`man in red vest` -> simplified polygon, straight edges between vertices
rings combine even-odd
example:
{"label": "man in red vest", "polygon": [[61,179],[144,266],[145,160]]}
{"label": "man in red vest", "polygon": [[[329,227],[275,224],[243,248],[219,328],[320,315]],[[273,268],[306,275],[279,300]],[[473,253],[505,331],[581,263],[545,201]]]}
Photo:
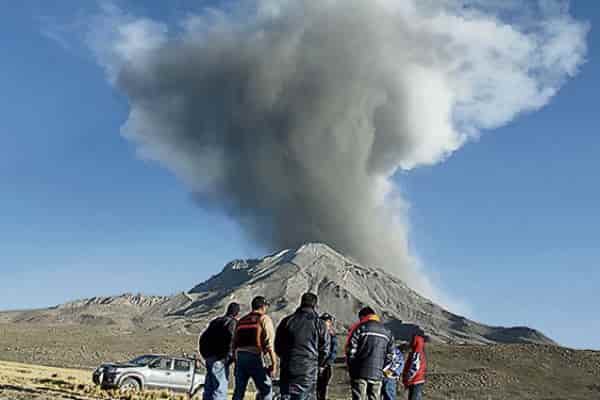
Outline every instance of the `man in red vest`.
{"label": "man in red vest", "polygon": [[[258,392],[257,400],[272,400],[272,376],[276,370],[276,356],[274,350],[275,329],[271,318],[266,314],[270,305],[264,296],[257,296],[252,301],[252,312],[240,319],[236,328],[234,339],[235,365],[235,388],[232,400],[243,400],[249,379],[251,377]],[[270,362],[265,365],[263,355],[268,355]]]}

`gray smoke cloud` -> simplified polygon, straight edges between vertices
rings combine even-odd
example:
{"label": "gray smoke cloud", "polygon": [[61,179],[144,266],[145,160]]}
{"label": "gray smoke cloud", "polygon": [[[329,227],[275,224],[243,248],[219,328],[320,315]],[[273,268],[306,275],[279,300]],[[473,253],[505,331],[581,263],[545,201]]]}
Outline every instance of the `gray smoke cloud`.
{"label": "gray smoke cloud", "polygon": [[568,77],[575,75],[585,56],[587,26],[571,18],[565,1],[516,2],[512,1],[404,0],[257,0],[187,16],[175,26],[127,14],[112,5],[105,8],[103,15],[97,18],[89,38],[112,83],[129,98],[130,113],[122,132],[139,146],[140,155],[164,164],[183,180],[202,206],[213,207],[234,217],[253,240],[273,250],[293,247],[308,241],[324,242],[364,262],[393,270],[411,286],[434,300],[448,303],[421,270],[409,247],[406,209],[392,176],[398,171],[438,163],[482,131],[503,125],[524,112],[536,110],[548,103]]}

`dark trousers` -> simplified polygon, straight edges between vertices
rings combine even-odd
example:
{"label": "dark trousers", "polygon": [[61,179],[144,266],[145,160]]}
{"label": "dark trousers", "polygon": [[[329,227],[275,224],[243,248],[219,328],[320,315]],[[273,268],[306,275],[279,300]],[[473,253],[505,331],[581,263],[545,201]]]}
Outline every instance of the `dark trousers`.
{"label": "dark trousers", "polygon": [[332,377],[332,366],[326,366],[321,372],[318,377],[317,384],[317,400],[327,400],[327,392],[329,383]]}
{"label": "dark trousers", "polygon": [[296,383],[290,383],[283,372],[279,383],[281,396],[281,400],[314,400],[316,392],[316,381],[309,383],[310,382]]}
{"label": "dark trousers", "polygon": [[382,400],[394,400],[396,399],[397,387],[397,380],[393,378],[384,378],[383,380],[382,393]]}
{"label": "dark trousers", "polygon": [[282,394],[281,397],[282,400],[313,400],[314,398],[314,392],[309,390],[310,391],[295,393]]}
{"label": "dark trousers", "polygon": [[422,398],[422,391],[423,383],[415,385],[410,385],[408,388],[408,400],[421,400]]}
{"label": "dark trousers", "polygon": [[235,387],[233,396],[233,400],[243,400],[249,379],[252,379],[258,392],[257,399],[264,400],[272,400],[272,381],[263,364],[261,355],[249,352],[238,351],[237,355],[237,359],[235,367]]}

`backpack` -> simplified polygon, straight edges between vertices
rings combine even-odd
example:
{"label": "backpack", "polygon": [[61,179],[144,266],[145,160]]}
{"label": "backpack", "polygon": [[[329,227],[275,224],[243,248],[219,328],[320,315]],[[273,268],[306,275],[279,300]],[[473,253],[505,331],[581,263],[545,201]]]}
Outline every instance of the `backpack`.
{"label": "backpack", "polygon": [[199,343],[200,353],[203,358],[214,357],[226,357],[230,351],[232,339],[232,333],[229,327],[231,318],[225,317],[220,317],[213,320],[199,338]]}

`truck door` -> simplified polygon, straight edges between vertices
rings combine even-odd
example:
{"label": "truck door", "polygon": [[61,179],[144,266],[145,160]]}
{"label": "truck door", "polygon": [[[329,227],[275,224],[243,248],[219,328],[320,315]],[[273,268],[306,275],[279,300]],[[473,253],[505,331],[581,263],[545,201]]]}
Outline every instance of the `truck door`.
{"label": "truck door", "polygon": [[173,371],[171,375],[170,385],[173,389],[185,391],[189,391],[192,383],[192,361],[185,359],[174,359],[174,364]]}
{"label": "truck door", "polygon": [[148,376],[146,380],[146,386],[156,388],[171,388],[170,380],[172,373],[172,369],[173,359],[166,357],[161,357],[148,365],[149,369]]}

